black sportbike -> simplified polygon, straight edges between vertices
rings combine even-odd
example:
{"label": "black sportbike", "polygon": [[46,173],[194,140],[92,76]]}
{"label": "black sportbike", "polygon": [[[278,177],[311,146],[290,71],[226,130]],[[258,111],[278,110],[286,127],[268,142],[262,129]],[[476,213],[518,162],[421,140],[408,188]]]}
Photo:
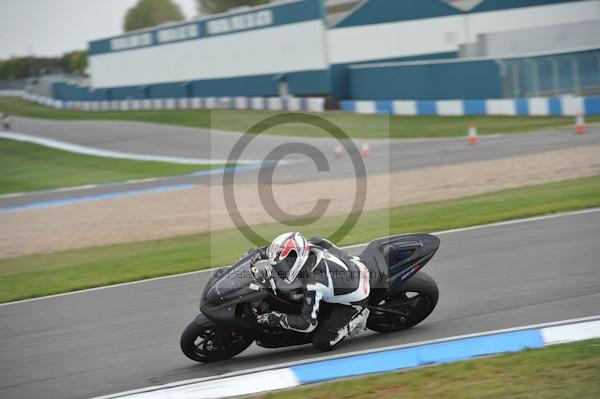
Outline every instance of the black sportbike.
{"label": "black sportbike", "polygon": [[[265,280],[264,269],[252,263],[253,252],[245,253],[235,265],[216,270],[208,282],[202,294],[200,312],[182,333],[180,343],[183,353],[190,359],[200,362],[211,362],[230,358],[242,352],[255,341],[261,347],[274,348],[311,343],[311,335],[278,328],[271,328],[257,324],[256,315],[273,311],[296,313],[300,312],[302,283],[298,279],[291,285],[286,283],[274,272],[274,279]],[[435,255],[440,243],[437,237],[427,234],[411,234],[383,238],[371,241],[358,257],[369,268],[371,289],[369,304],[370,313],[367,323],[367,329],[384,333],[407,329],[423,321],[434,309],[438,300],[438,289],[434,279],[419,270]],[[319,317],[326,316],[328,304],[322,302]]]}

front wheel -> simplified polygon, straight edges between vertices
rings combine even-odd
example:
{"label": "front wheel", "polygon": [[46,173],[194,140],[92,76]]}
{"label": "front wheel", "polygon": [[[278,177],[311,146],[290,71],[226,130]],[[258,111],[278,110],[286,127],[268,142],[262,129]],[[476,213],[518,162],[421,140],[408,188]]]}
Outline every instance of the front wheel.
{"label": "front wheel", "polygon": [[180,343],[182,352],[190,359],[199,362],[205,363],[228,359],[244,351],[253,341],[253,339],[243,335],[238,332],[218,326],[206,318],[198,318],[186,327],[181,336]]}
{"label": "front wheel", "polygon": [[397,289],[393,291],[376,306],[388,309],[395,312],[393,313],[372,310],[367,321],[367,328],[379,332],[390,332],[404,330],[412,327],[419,323],[429,316],[434,309],[437,303],[439,295],[437,285],[432,277],[423,272],[419,272]]}

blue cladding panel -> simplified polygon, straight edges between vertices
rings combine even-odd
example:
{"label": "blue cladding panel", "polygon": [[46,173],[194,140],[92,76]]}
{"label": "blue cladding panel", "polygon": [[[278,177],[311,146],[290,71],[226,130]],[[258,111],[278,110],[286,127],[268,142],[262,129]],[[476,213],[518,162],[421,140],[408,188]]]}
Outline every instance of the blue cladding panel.
{"label": "blue cladding panel", "polygon": [[517,99],[515,100],[516,104],[516,114],[519,115],[528,115],[529,113],[529,104],[527,99]]}
{"label": "blue cladding panel", "polygon": [[358,100],[420,100],[469,99],[502,98],[501,80],[498,65],[493,61],[483,61],[430,63],[378,65],[350,68],[350,84],[352,98]]}
{"label": "blue cladding panel", "polygon": [[297,95],[310,95],[325,94],[330,92],[330,73],[328,69],[323,71],[315,71],[295,72],[287,73],[286,75],[288,82],[288,88],[291,93]]}
{"label": "blue cladding panel", "polygon": [[[252,76],[220,79],[202,80],[192,82],[193,91],[193,95],[201,97],[214,96],[277,96],[279,92],[278,82],[274,78],[275,75],[258,75]],[[329,90],[329,75],[328,71],[307,71],[305,72],[294,72],[286,74],[288,84],[289,92],[294,95],[303,95],[327,93]]]}
{"label": "blue cladding panel", "polygon": [[481,3],[470,12],[492,11],[505,9],[527,7],[554,4],[564,3],[568,2],[581,1],[579,0],[486,0]]}
{"label": "blue cladding panel", "polygon": [[540,330],[527,330],[458,340],[375,353],[371,353],[292,367],[291,369],[302,384],[323,381],[338,378],[371,373],[390,371],[405,368],[437,363],[444,363],[464,360],[479,356],[519,351],[528,348],[539,348],[543,346],[543,341]]}
{"label": "blue cladding panel", "polygon": [[54,83],[52,89],[53,97],[54,99],[65,100],[90,101],[99,100],[105,100],[107,99],[105,90],[91,90],[87,87],[83,87],[71,84],[65,83]]}
{"label": "blue cladding panel", "polygon": [[[132,32],[125,35],[117,36],[95,41],[89,42],[89,54],[93,55],[115,51],[129,51],[134,49],[152,46],[169,44],[183,41],[204,39],[219,35],[237,33],[261,28],[263,27],[241,29],[237,29],[226,33],[217,33],[209,34],[207,25],[210,21],[217,20],[224,20],[225,24],[231,26],[232,22],[232,18],[253,14],[263,11],[270,10],[272,13],[272,23],[268,24],[264,28],[324,18],[324,11],[321,0],[304,0],[265,8],[261,8],[248,11],[241,11],[237,13],[225,14],[201,21],[188,21],[158,28]],[[197,33],[196,37],[187,38],[160,43],[158,39],[158,31],[187,26],[195,26]],[[137,45],[132,48],[127,48],[120,50],[111,50],[111,40],[121,38],[135,38],[144,33],[150,33],[151,37],[150,43],[145,45]]]}
{"label": "blue cladding panel", "polygon": [[562,114],[562,107],[561,100],[558,98],[550,98],[548,102],[549,102],[549,114],[552,115],[556,115],[558,116]]}
{"label": "blue cladding panel", "polygon": [[366,62],[338,64],[331,65],[331,89],[332,97],[337,100],[353,98],[350,91],[350,75],[349,66],[354,65],[361,65],[382,62],[398,62],[411,61],[428,60],[451,59],[456,58],[459,54],[456,52],[445,52],[441,53],[435,53],[415,56],[391,58],[372,60],[366,61]]}
{"label": "blue cladding panel", "polygon": [[188,97],[187,88],[188,82],[184,82],[182,83],[176,83],[156,84],[147,86],[147,94],[149,98],[173,98]]}
{"label": "blue cladding panel", "polygon": [[417,101],[416,105],[417,111],[417,115],[436,115],[437,113],[437,103],[434,101]]}
{"label": "blue cladding panel", "polygon": [[464,115],[486,115],[486,102],[483,100],[464,100],[463,103]]}
{"label": "blue cladding panel", "polygon": [[236,96],[240,95],[247,96],[273,96],[278,94],[278,83],[274,81],[270,75],[260,75],[260,76],[217,79],[194,81],[192,84],[194,96],[202,97],[221,96]]}
{"label": "blue cladding panel", "polygon": [[[275,75],[264,75],[250,76],[231,78],[193,81],[189,82],[177,82],[138,86],[119,87],[92,91],[86,88],[65,84],[55,84],[54,98],[64,100],[102,100],[106,99],[117,100],[130,99],[163,98],[239,96],[279,96],[278,82],[273,79]],[[329,80],[329,73],[326,69],[318,71],[293,72],[285,74],[288,80],[288,87],[291,94],[302,96],[328,93],[330,85]]]}
{"label": "blue cladding panel", "polygon": [[133,87],[121,87],[110,89],[112,90],[113,98],[114,100],[133,99],[141,99],[145,98],[144,91],[138,85]]}
{"label": "blue cladding panel", "polygon": [[600,115],[600,97],[589,97],[584,99],[584,106],[585,114],[588,115]]}
{"label": "blue cladding panel", "polygon": [[372,24],[385,23],[410,20],[455,15],[462,15],[461,11],[438,0],[372,0],[365,2],[336,24],[334,28]]}

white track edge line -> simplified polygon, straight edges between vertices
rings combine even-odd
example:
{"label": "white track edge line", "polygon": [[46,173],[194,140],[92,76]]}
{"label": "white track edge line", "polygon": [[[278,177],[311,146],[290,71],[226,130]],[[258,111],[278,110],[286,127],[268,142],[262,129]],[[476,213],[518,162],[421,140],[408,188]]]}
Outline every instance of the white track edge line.
{"label": "white track edge line", "polygon": [[[92,156],[151,162],[161,162],[178,164],[201,165],[226,164],[227,159],[201,159],[185,157],[169,156],[145,154],[130,153],[87,146],[29,134],[25,134],[12,131],[0,132],[0,138],[31,143],[60,150]],[[259,159],[246,161],[240,160],[238,164],[251,163],[260,163]]]}
{"label": "white track edge line", "polygon": [[[435,235],[441,235],[487,228],[499,227],[508,225],[545,220],[566,216],[573,216],[583,214],[592,213],[600,211],[600,207],[596,207],[594,208],[590,208],[572,211],[554,213],[538,216],[509,220],[484,224],[451,229],[429,233]],[[362,246],[367,243],[361,243],[343,247],[343,249],[348,249]],[[412,233],[404,233],[408,235]]]}
{"label": "white track edge line", "polygon": [[[99,290],[120,287],[130,285],[139,284],[153,281],[209,272],[216,270],[223,266],[205,269],[145,279],[128,282],[114,284],[68,292],[9,302],[0,304],[0,307],[41,300],[96,291]],[[487,228],[499,227],[508,225],[524,223],[550,219],[567,216],[571,216],[599,212],[600,207],[573,211],[556,213],[534,217],[524,218],[486,224],[453,229],[429,233],[435,235],[441,235]],[[362,243],[341,247],[343,249],[350,249],[366,245],[368,243]]]}
{"label": "white track edge line", "polygon": [[299,365],[362,355],[369,353],[374,353],[419,346],[483,336],[494,335],[510,332],[537,329],[547,327],[573,324],[600,319],[600,315],[583,317],[536,324],[467,334],[422,341],[371,349],[366,349],[362,350],[312,358],[243,370],[223,374],[219,375],[179,381],[156,386],[152,386],[108,395],[95,398],[96,399],[104,399],[117,398],[138,393],[150,392],[214,380],[221,379],[243,375],[295,366]]}

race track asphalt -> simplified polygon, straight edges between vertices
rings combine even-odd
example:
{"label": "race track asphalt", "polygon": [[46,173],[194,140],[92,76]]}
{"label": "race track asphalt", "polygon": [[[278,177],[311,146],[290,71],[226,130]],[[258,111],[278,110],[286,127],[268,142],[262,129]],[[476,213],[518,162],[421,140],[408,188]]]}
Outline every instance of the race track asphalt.
{"label": "race track asphalt", "polygon": [[[196,314],[200,292],[209,275],[209,271],[0,306],[0,397],[4,399],[21,398],[84,398],[154,385],[316,357],[322,355],[310,346],[269,350],[253,346],[234,359],[205,365],[191,362],[181,354],[178,344],[180,333]],[[440,290],[440,301],[434,313],[420,325],[408,331],[386,335],[367,334],[344,343],[336,353],[347,352],[511,327],[596,315],[600,308],[600,245],[600,209],[587,212],[442,234],[440,251],[424,270],[437,280]]]}
{"label": "race track asphalt", "polygon": [[[136,122],[96,121],[52,121],[23,118],[16,118],[14,131],[102,149],[156,155],[201,158],[228,158],[229,153],[242,134],[225,132],[211,132],[207,130]],[[600,128],[589,128],[585,135],[577,135],[571,131],[530,133],[488,137],[482,136],[477,146],[468,145],[465,138],[387,140],[370,140],[371,156],[363,159],[368,176],[406,170],[504,158],[596,144],[600,144]],[[313,162],[305,155],[298,155],[285,158],[293,163],[277,165],[273,181],[280,184],[304,182],[325,179],[330,180],[355,177],[352,161],[349,157],[336,158],[334,154],[336,142],[330,139],[301,138],[277,136],[257,136],[243,153],[243,159],[264,159],[269,152],[280,145],[291,143],[307,144],[314,147],[307,154],[324,154],[328,165],[325,171],[318,171]],[[222,174],[203,174],[164,178],[155,180],[112,184],[86,188],[34,193],[10,197],[0,197],[0,208],[23,206],[44,202],[160,188],[166,188],[188,184],[200,185],[211,184],[222,184]],[[256,183],[258,179],[258,167],[235,172],[235,183]]]}

